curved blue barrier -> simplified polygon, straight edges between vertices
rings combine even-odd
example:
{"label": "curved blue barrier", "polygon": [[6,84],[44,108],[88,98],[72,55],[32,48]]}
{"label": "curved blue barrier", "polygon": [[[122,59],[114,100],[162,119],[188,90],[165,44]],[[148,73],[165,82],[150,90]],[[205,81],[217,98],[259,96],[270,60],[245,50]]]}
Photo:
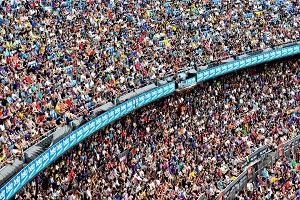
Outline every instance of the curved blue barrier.
{"label": "curved blue barrier", "polygon": [[[127,114],[135,109],[143,106],[153,101],[175,92],[175,82],[172,82],[144,93],[125,102],[104,113],[71,133],[66,137],[47,150],[24,168],[11,179],[0,191],[0,199],[9,199],[21,188],[29,181],[33,178],[42,170],[65,152],[90,135],[113,121]],[[193,77],[185,81],[185,85],[189,86],[206,80],[215,77],[240,69],[267,62],[277,59],[293,55],[300,53],[300,45],[295,45],[259,54],[254,56],[250,56],[240,60],[235,61],[198,72],[196,77]]]}

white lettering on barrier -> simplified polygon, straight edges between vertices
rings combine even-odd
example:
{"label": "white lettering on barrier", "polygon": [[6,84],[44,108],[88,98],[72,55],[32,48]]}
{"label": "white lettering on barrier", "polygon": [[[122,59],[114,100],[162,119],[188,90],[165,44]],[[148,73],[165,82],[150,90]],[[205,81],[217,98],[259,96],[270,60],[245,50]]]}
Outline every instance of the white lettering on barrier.
{"label": "white lettering on barrier", "polygon": [[82,126],[84,127],[80,127],[80,128],[76,130],[76,140],[78,143],[83,136],[83,128],[87,126],[85,125]]}
{"label": "white lettering on barrier", "polygon": [[[63,141],[64,151],[66,151],[68,149],[70,140],[69,137],[65,138]],[[57,155],[59,151],[58,152],[58,148],[59,144],[57,146]],[[61,141],[60,144],[62,144]]]}
{"label": "white lettering on barrier", "polygon": [[52,148],[51,146],[50,153],[50,158],[51,160],[54,159],[55,155],[56,157],[56,147],[58,146],[53,146]]}
{"label": "white lettering on barrier", "polygon": [[6,188],[6,197],[9,197],[10,195],[13,191],[13,181],[10,181],[6,186],[5,190]]}
{"label": "white lettering on barrier", "polygon": [[240,65],[240,63],[241,62],[238,61],[234,62],[234,70],[235,70],[239,69]]}
{"label": "white lettering on barrier", "polygon": [[251,162],[252,162],[257,159],[257,155],[255,155],[248,160]]}
{"label": "white lettering on barrier", "polygon": [[260,152],[259,151],[259,156],[261,156],[267,153],[268,149],[269,148],[265,148],[265,149]]}
{"label": "white lettering on barrier", "polygon": [[257,63],[257,56],[255,56],[251,58],[251,60],[252,64],[251,62],[252,65]]}
{"label": "white lettering on barrier", "polygon": [[215,68],[213,68],[209,70],[209,74],[211,74],[209,76],[210,78],[215,76]]}
{"label": "white lettering on barrier", "polygon": [[72,146],[76,141],[76,136],[77,130],[75,130],[70,136],[70,142],[71,142],[70,146]]}
{"label": "white lettering on barrier", "polygon": [[145,94],[146,103],[152,101],[152,98],[150,97],[152,97],[150,93],[151,92],[149,92]]}
{"label": "white lettering on barrier", "polygon": [[49,160],[49,153],[47,150],[43,155],[43,167],[47,165]]}
{"label": "white lettering on barrier", "polygon": [[264,61],[266,61],[270,59],[270,53],[266,53],[262,56],[264,56]]}
{"label": "white lettering on barrier", "polygon": [[299,47],[300,45],[296,45],[298,46],[294,46],[293,54],[294,52],[294,54],[299,52]]}
{"label": "white lettering on barrier", "polygon": [[87,124],[84,126],[83,127],[81,130],[83,133],[82,135],[87,136],[85,135],[89,134],[89,124]]}
{"label": "white lettering on barrier", "polygon": [[168,94],[169,90],[169,86],[168,85],[164,85],[163,87],[164,95]]}
{"label": "white lettering on barrier", "polygon": [[59,155],[63,150],[63,145],[66,149],[69,143],[69,138],[67,139],[62,142],[60,140],[60,142],[56,144],[56,154]]}
{"label": "white lettering on barrier", "polygon": [[184,83],[186,85],[184,86],[189,86],[191,81],[190,79],[187,79],[181,83]]}
{"label": "white lettering on barrier", "polygon": [[116,119],[117,118],[120,116],[120,107],[118,107],[120,106],[116,107],[114,111],[115,111],[115,115],[114,113]]}
{"label": "white lettering on barrier", "polygon": [[196,81],[195,77],[193,78],[187,79],[186,82],[186,86],[188,86],[192,85],[196,83]]}
{"label": "white lettering on barrier", "polygon": [[197,81],[199,82],[203,80],[204,79],[204,75],[201,71],[200,73],[197,73]]}
{"label": "white lettering on barrier", "polygon": [[160,87],[157,91],[157,96],[160,97],[163,95],[163,89],[161,88]]}
{"label": "white lettering on barrier", "polygon": [[174,90],[175,92],[175,83],[170,83],[168,87],[169,89],[169,93],[173,92]]}
{"label": "white lettering on barrier", "polygon": [[245,67],[246,62],[244,61],[246,60],[240,60],[239,63],[239,68],[241,68]]}
{"label": "white lettering on barrier", "polygon": [[293,47],[288,47],[287,50],[289,55],[293,53],[294,49]]}
{"label": "white lettering on barrier", "polygon": [[139,105],[137,106],[143,105],[143,104],[145,100],[145,96],[143,95],[142,95],[139,97],[138,97],[137,101],[138,100],[137,104]]}
{"label": "white lettering on barrier", "polygon": [[128,104],[125,103],[123,104],[121,104],[121,115],[123,115],[126,111],[126,105]]}
{"label": "white lettering on barrier", "polygon": [[[79,131],[82,132],[88,132],[89,130],[89,124],[85,124],[81,130]],[[84,135],[83,133],[82,135]]]}
{"label": "white lettering on barrier", "polygon": [[280,48],[280,51],[279,49],[275,51],[276,57],[277,58],[278,58],[282,56],[282,52]]}
{"label": "white lettering on barrier", "polygon": [[204,75],[203,80],[207,79],[209,76],[209,71],[204,71],[203,74]]}
{"label": "white lettering on barrier", "polygon": [[114,120],[115,114],[114,110],[112,110],[108,112],[109,121],[106,123],[108,123]]}
{"label": "white lettering on barrier", "polygon": [[21,172],[21,176],[22,184],[21,182],[22,185],[26,182],[28,181],[28,170],[26,166]]}
{"label": "white lettering on barrier", "polygon": [[126,104],[126,112],[129,110],[131,110],[134,104],[133,102],[135,102],[135,99],[133,99],[129,100]]}
{"label": "white lettering on barrier", "polygon": [[28,171],[29,175],[28,178],[30,179],[33,175],[35,171],[35,165],[36,167],[35,162],[31,162],[28,166]]}
{"label": "white lettering on barrier", "polygon": [[261,62],[262,62],[264,58],[265,57],[261,54],[259,55],[258,56],[258,60],[256,61]]}
{"label": "white lettering on barrier", "polygon": [[282,56],[284,56],[288,55],[287,49],[285,48],[283,49],[282,50]]}
{"label": "white lettering on barrier", "polygon": [[43,161],[43,157],[42,156],[38,156],[40,157],[37,157],[36,162],[36,170],[35,170],[37,173],[42,166]]}
{"label": "white lettering on barrier", "polygon": [[252,65],[251,64],[251,58],[247,58],[246,61],[246,66]]}
{"label": "white lettering on barrier", "polygon": [[21,178],[20,179],[20,174],[16,175],[18,176],[15,176],[13,180],[14,180],[14,190],[17,190],[20,184]]}
{"label": "white lettering on barrier", "polygon": [[233,63],[229,63],[228,65],[227,63],[227,68],[228,72],[232,70],[233,68]]}
{"label": "white lettering on barrier", "polygon": [[156,99],[157,97],[157,90],[155,88],[151,93],[152,99]]}
{"label": "white lettering on barrier", "polygon": [[190,80],[192,81],[191,84],[196,84],[196,77],[194,77]]}
{"label": "white lettering on barrier", "polygon": [[106,112],[105,114],[101,115],[102,121],[102,126],[104,126],[104,123],[105,125],[108,120],[108,115]]}
{"label": "white lettering on barrier", "polygon": [[227,72],[227,66],[229,65],[226,64],[224,65],[222,65],[222,72],[225,73]]}
{"label": "white lettering on barrier", "polygon": [[275,52],[273,51],[269,53],[269,59],[274,59],[276,56]]}
{"label": "white lettering on barrier", "polygon": [[89,125],[88,123],[89,132],[92,133],[94,131],[95,127],[95,121],[93,120],[94,121],[90,121]]}
{"label": "white lettering on barrier", "polygon": [[222,69],[221,68],[219,65],[217,68],[216,66],[216,70],[215,74],[217,75],[221,74]]}
{"label": "white lettering on barrier", "polygon": [[96,121],[97,130],[101,128],[100,127],[102,126],[102,118],[103,117],[99,116],[95,119]]}
{"label": "white lettering on barrier", "polygon": [[5,194],[5,190],[3,188],[0,193],[0,199],[3,200],[4,200],[6,195]]}

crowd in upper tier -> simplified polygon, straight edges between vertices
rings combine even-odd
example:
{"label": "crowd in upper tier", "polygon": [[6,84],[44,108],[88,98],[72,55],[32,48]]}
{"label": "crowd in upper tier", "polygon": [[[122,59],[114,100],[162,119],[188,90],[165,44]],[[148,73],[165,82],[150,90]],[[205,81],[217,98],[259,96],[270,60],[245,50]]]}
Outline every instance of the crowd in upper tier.
{"label": "crowd in upper tier", "polygon": [[[136,199],[196,199],[203,195],[208,199],[217,198],[219,193],[243,171],[242,164],[250,161],[246,158],[257,149],[265,145],[276,150],[278,145],[284,143],[299,134],[300,116],[300,64],[299,57],[275,62],[237,72],[206,82],[193,88],[150,104],[126,116],[107,126],[65,154],[44,171],[39,174],[36,180],[29,183],[20,191],[15,199],[66,199],[70,200],[81,199],[131,200]],[[127,150],[129,155],[119,154]],[[296,183],[291,182],[291,187]],[[270,184],[266,188],[274,186]]]}
{"label": "crowd in upper tier", "polygon": [[92,108],[114,100],[121,95],[149,83],[154,83],[187,67],[204,65],[246,52],[256,51],[299,40],[300,0],[238,0],[234,2],[227,0],[198,1],[194,0],[177,1],[133,0],[58,0],[14,0],[8,1],[0,0],[0,133],[0,145],[5,154],[20,156],[22,151],[57,128],[67,124],[81,115],[88,115]]}

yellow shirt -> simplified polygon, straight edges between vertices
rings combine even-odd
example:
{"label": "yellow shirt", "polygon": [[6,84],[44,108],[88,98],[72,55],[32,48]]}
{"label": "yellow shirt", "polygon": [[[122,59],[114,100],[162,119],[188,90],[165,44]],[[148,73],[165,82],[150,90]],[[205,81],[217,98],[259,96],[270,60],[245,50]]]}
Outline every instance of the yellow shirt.
{"label": "yellow shirt", "polygon": [[169,42],[167,39],[163,40],[164,44],[164,45],[168,45],[169,43]]}
{"label": "yellow shirt", "polygon": [[23,119],[24,115],[23,113],[19,113],[20,118]]}
{"label": "yellow shirt", "polygon": [[192,173],[191,171],[189,175],[190,177],[191,178],[195,178],[196,176],[195,177],[195,172],[193,170]]}
{"label": "yellow shirt", "polygon": [[273,183],[277,181],[277,178],[275,176],[271,179],[271,183]]}
{"label": "yellow shirt", "polygon": [[58,104],[57,104],[55,108],[56,112],[59,113],[60,113],[61,109]]}

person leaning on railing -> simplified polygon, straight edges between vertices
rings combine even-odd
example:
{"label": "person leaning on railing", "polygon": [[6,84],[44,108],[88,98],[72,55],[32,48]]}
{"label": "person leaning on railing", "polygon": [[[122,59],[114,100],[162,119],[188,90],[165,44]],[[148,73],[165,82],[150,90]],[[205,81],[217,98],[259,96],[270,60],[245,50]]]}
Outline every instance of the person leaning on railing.
{"label": "person leaning on railing", "polygon": [[6,155],[8,152],[4,152],[5,150],[4,149],[0,149],[0,168],[4,166],[6,165],[4,164],[13,164],[13,161],[9,160]]}

